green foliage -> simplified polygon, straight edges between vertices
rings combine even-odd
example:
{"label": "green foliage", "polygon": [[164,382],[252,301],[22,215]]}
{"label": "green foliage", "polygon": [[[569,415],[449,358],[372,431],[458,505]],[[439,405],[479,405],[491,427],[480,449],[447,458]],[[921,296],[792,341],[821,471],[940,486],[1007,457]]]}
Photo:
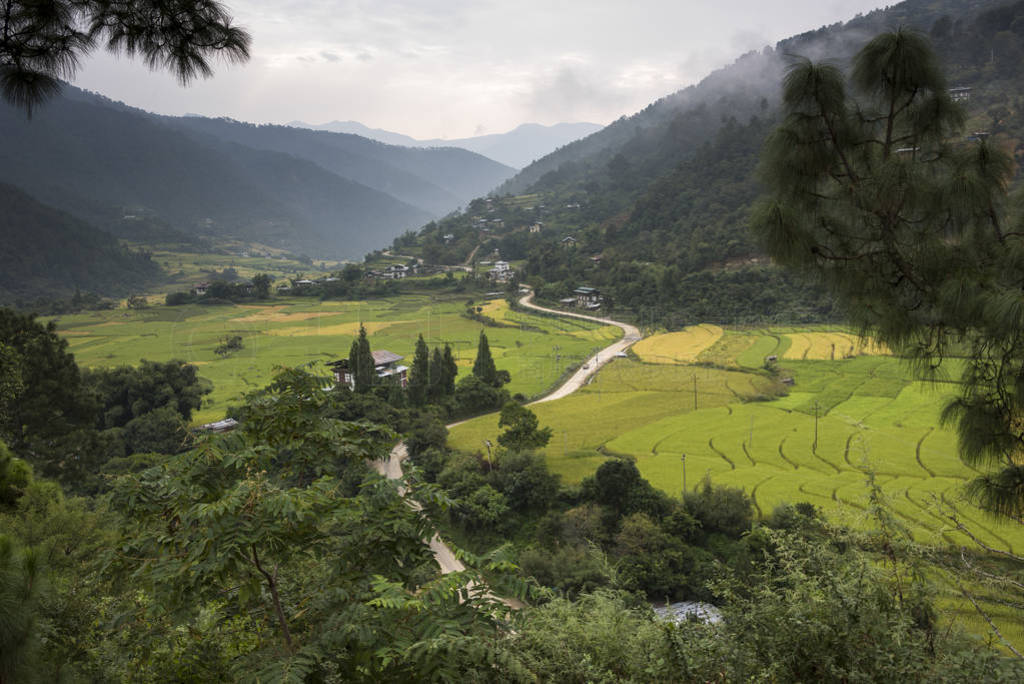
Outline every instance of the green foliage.
{"label": "green foliage", "polygon": [[408,389],[410,403],[414,406],[421,406],[426,402],[430,386],[430,360],[429,349],[421,333],[417,340],[412,364],[409,372]]}
{"label": "green foliage", "polygon": [[56,334],[56,327],[52,322],[45,325],[35,320],[34,316],[19,314],[7,309],[0,309],[0,343],[3,347],[3,374],[8,378],[7,385],[17,393],[6,397],[4,421],[0,426],[0,434],[16,452],[23,449],[30,440],[43,439],[63,434],[88,422],[92,407],[83,391],[80,374],[73,357],[67,350],[67,342]]}
{"label": "green foliage", "polygon": [[40,635],[38,631],[38,611],[43,592],[43,574],[38,555],[34,550],[22,548],[6,535],[0,535],[0,629],[0,681],[9,682],[36,680],[39,666]]}
{"label": "green foliage", "polygon": [[521,451],[542,448],[551,440],[552,432],[550,427],[539,428],[537,416],[529,409],[516,401],[505,402],[502,408],[498,425],[507,429],[498,436],[498,442],[507,449],[514,451]]}
{"label": "green foliage", "polygon": [[497,372],[494,361],[491,355],[487,337],[482,329],[480,332],[477,352],[472,370],[472,374],[486,385],[497,386]]}
{"label": "green foliage", "polygon": [[360,324],[358,337],[353,340],[349,354],[349,368],[354,380],[354,390],[358,393],[366,393],[377,381],[375,366],[366,331],[364,326]]}
{"label": "green foliage", "polygon": [[709,534],[717,533],[737,539],[751,529],[754,511],[751,500],[742,489],[712,484],[710,477],[705,477],[701,487],[694,492],[685,492],[683,500],[686,510],[700,525],[702,531]]}

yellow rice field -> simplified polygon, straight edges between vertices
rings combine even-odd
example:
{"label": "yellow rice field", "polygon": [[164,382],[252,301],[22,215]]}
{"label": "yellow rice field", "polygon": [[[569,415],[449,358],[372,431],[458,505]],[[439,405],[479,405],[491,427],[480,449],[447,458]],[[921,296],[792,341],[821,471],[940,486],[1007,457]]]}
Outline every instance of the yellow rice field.
{"label": "yellow rice field", "polygon": [[791,344],[782,357],[791,360],[837,360],[862,355],[890,355],[889,349],[871,340],[863,340],[853,334],[842,332],[804,332],[785,334],[791,340]]}
{"label": "yellow rice field", "polygon": [[649,363],[673,364],[694,362],[701,353],[716,343],[723,336],[723,328],[709,324],[702,324],[688,327],[681,331],[653,336],[642,340],[633,346],[634,353],[643,361]]}

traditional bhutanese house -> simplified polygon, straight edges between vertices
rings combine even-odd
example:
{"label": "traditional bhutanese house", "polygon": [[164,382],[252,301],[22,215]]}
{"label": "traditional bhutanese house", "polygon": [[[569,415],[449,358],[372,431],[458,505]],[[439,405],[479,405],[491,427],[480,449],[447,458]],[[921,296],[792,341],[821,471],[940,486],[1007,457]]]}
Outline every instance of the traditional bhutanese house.
{"label": "traditional bhutanese house", "polygon": [[[379,380],[396,382],[403,388],[407,386],[408,367],[398,364],[404,357],[387,350],[372,351],[376,374]],[[344,358],[327,364],[333,369],[336,384],[346,384],[353,389],[355,385],[354,375],[351,371],[348,358]]]}
{"label": "traditional bhutanese house", "polygon": [[576,302],[576,298],[572,297],[564,298],[558,300],[560,305],[567,307],[575,306]]}
{"label": "traditional bhutanese house", "polygon": [[209,287],[209,283],[204,282],[198,284],[192,289],[192,293],[197,296],[205,296]]}
{"label": "traditional bhutanese house", "polygon": [[573,292],[578,307],[592,309],[599,308],[601,303],[601,295],[597,289],[589,287],[578,287]]}
{"label": "traditional bhutanese house", "polygon": [[572,236],[566,236],[560,241],[563,247],[567,247],[574,248],[577,244],[577,239]]}
{"label": "traditional bhutanese house", "polygon": [[964,102],[969,101],[972,87],[960,86],[948,89],[948,93],[954,102]]}

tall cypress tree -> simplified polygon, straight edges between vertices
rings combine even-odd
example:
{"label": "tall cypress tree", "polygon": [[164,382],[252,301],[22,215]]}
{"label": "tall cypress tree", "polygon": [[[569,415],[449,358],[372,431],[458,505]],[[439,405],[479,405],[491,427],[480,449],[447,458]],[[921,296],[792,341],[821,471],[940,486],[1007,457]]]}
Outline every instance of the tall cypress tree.
{"label": "tall cypress tree", "polygon": [[435,347],[433,350],[430,364],[428,396],[430,401],[435,401],[444,396],[445,382],[445,372],[446,370],[442,353],[439,347]]}
{"label": "tall cypress tree", "polygon": [[410,403],[415,406],[421,406],[427,401],[430,382],[430,364],[429,349],[421,333],[416,344],[413,362],[409,374],[408,388]]}
{"label": "tall cypress tree", "polygon": [[472,372],[476,377],[489,386],[495,386],[497,379],[497,371],[492,357],[490,352],[488,340],[482,329],[479,338],[477,353]]}
{"label": "tall cypress tree", "polygon": [[451,347],[446,343],[443,353],[443,365],[444,369],[443,378],[443,394],[449,396],[454,395],[455,382],[458,372],[458,368],[452,353]]}
{"label": "tall cypress tree", "polygon": [[350,349],[349,360],[349,367],[354,379],[354,388],[356,392],[366,392],[376,381],[375,366],[365,328],[361,323],[358,337],[354,340]]}

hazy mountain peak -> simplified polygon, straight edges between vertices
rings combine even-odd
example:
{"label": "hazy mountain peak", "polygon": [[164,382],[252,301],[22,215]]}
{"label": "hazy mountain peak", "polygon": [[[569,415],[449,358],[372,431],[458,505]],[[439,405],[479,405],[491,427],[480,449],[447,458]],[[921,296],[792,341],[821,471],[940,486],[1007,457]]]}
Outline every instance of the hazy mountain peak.
{"label": "hazy mountain peak", "polygon": [[481,154],[501,163],[518,169],[573,141],[587,136],[601,129],[601,125],[585,122],[565,122],[552,125],[544,125],[536,123],[524,123],[507,132],[488,134],[459,139],[416,139],[400,133],[370,127],[355,121],[335,121],[322,124],[309,124],[299,121],[288,122],[288,126],[359,135],[389,144],[413,147],[457,147]]}

